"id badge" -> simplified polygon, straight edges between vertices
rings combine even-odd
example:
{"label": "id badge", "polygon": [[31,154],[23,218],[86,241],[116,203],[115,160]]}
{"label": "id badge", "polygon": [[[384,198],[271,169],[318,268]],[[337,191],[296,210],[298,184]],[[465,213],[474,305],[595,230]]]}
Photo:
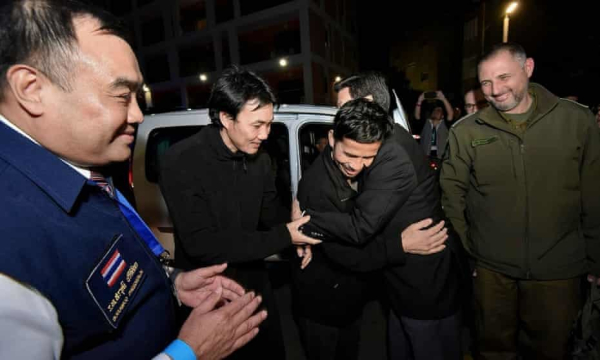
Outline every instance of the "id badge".
{"label": "id badge", "polygon": [[141,246],[134,241],[126,242],[121,233],[116,239],[91,272],[86,281],[87,290],[111,326],[116,329],[142,286],[147,275],[143,265],[149,263],[138,257],[147,255],[134,247]]}

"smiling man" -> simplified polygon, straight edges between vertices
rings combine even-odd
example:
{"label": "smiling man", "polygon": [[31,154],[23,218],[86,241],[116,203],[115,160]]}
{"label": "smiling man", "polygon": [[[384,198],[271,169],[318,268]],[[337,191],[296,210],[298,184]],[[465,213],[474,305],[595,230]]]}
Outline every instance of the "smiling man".
{"label": "smiling man", "polygon": [[[312,250],[312,261],[308,267],[292,266],[292,275],[294,287],[294,307],[298,313],[297,320],[307,359],[358,359],[361,322],[363,307],[376,289],[368,283],[379,283],[380,274],[370,271],[385,267],[389,258],[404,258],[400,238],[391,238],[389,245],[382,241],[374,241],[363,247],[346,246],[325,242]],[[335,115],[333,129],[328,132],[328,144],[308,169],[304,172],[298,187],[298,199],[302,208],[347,213],[353,208],[357,194],[358,175],[373,162],[384,140],[391,132],[392,128],[387,115],[382,108],[364,98],[347,102]]]}
{"label": "smiling man", "polygon": [[[352,77],[337,83],[338,103],[341,107],[334,121],[334,130],[330,137],[330,150],[323,153],[302,177],[297,195],[301,205],[312,217],[305,229],[326,235],[320,249],[315,249],[314,261],[298,276],[299,292],[304,293],[305,315],[315,322],[323,323],[328,320],[324,315],[342,311],[343,307],[360,305],[360,296],[343,295],[360,291],[360,282],[354,281],[357,289],[347,288],[356,272],[383,270],[386,297],[391,307],[388,324],[390,359],[456,359],[461,357],[458,309],[463,291],[462,282],[462,250],[456,237],[442,229],[444,223],[436,177],[419,145],[406,130],[395,124],[389,136],[382,141],[364,136],[356,137],[365,129],[377,128],[376,124],[394,124],[388,115],[389,97],[385,80],[381,75],[371,73]],[[355,179],[355,190],[339,178]],[[313,336],[324,327],[309,328]],[[432,222],[438,225],[429,228]]]}
{"label": "smiling man", "polygon": [[528,82],[534,71],[534,60],[527,57],[522,47],[513,43],[497,45],[479,62],[478,71],[482,91],[490,106],[464,118],[451,129],[448,148],[441,170],[442,201],[446,214],[458,232],[475,265],[474,289],[478,348],[482,359],[514,359],[518,353],[525,359],[566,359],[568,335],[581,304],[580,294],[582,275],[589,273],[596,276],[600,274],[600,174],[600,133],[589,110],[575,103],[558,98],[540,85]]}
{"label": "smiling man", "polygon": [[[163,249],[136,213],[103,175],[110,163],[128,160],[135,127],[144,120],[135,96],[143,81],[137,61],[119,22],[107,13],[74,0],[5,0],[0,3],[0,197],[0,226],[2,230],[0,260],[0,359],[149,359],[156,355],[156,359],[221,359],[252,339],[258,332],[257,326],[267,315],[262,311],[252,316],[261,300],[233,281],[219,275],[227,266],[221,265],[184,273],[161,267]],[[194,309],[180,330],[176,316],[177,304],[173,289],[181,302]]]}
{"label": "smiling man", "polygon": [[232,67],[225,70],[213,86],[208,105],[212,125],[206,126],[197,134],[174,145],[165,155],[161,162],[160,186],[175,228],[175,260],[179,267],[189,269],[225,262],[229,262],[228,274],[247,288],[255,290],[262,294],[269,314],[269,320],[262,325],[260,334],[252,345],[233,355],[243,359],[285,359],[279,321],[267,270],[263,259],[279,252],[291,245],[316,244],[320,242],[302,234],[297,228],[309,220],[308,216],[286,224],[290,219],[290,211],[283,208],[277,197],[270,157],[266,152],[260,151],[261,144],[268,138],[274,117],[275,96],[265,81],[254,73],[238,67]]}

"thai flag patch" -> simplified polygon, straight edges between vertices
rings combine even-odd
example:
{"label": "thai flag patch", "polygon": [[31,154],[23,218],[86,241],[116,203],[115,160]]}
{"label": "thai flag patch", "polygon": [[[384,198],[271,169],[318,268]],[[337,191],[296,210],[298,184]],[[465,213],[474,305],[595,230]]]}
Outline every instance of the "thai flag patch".
{"label": "thai flag patch", "polygon": [[120,252],[117,250],[115,250],[108,261],[102,269],[101,272],[102,277],[109,287],[112,287],[117,281],[120,276],[123,272],[126,266],[126,263],[121,256]]}

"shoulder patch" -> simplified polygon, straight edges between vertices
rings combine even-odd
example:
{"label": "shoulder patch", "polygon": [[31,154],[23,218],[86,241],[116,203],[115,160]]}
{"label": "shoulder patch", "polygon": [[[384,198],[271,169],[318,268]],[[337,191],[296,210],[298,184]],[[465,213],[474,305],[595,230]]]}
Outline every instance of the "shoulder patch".
{"label": "shoulder patch", "polygon": [[486,145],[494,142],[498,140],[498,137],[496,136],[491,136],[493,137],[478,139],[476,139],[471,142],[471,146],[474,147],[476,147],[482,145]]}

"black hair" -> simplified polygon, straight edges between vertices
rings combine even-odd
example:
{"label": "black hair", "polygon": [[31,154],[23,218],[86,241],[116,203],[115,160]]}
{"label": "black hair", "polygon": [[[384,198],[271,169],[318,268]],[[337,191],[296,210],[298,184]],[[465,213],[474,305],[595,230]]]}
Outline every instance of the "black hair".
{"label": "black hair", "polygon": [[526,52],[522,46],[514,42],[507,42],[494,45],[491,49],[482,56],[478,62],[478,69],[482,63],[494,57],[500,53],[505,51],[509,52],[511,56],[522,65],[523,67],[527,58]]}
{"label": "black hair", "polygon": [[[4,89],[7,81],[6,76],[8,69],[15,64],[24,64],[35,68],[41,72],[64,91],[71,91],[70,83],[73,72],[73,62],[76,58],[78,53],[76,32],[74,22],[76,18],[90,17],[99,23],[98,31],[117,36],[127,41],[127,29],[117,18],[105,11],[86,3],[73,0],[2,0],[0,7],[0,89]],[[3,94],[0,90],[0,101]]]}
{"label": "black hair", "polygon": [[271,104],[276,105],[276,98],[272,90],[266,82],[255,73],[237,66],[231,66],[225,70],[213,86],[208,103],[209,113],[212,123],[220,127],[223,126],[220,119],[219,113],[224,112],[235,119],[245,104],[250,100],[259,100],[259,106]]}
{"label": "black hair", "polygon": [[361,143],[367,144],[382,141],[393,132],[392,121],[382,107],[375,103],[363,98],[357,98],[346,103],[339,109],[334,118],[333,134],[335,139],[340,141],[346,138]]}
{"label": "black hair", "polygon": [[364,73],[354,75],[335,83],[334,90],[336,93],[340,91],[344,88],[348,88],[353,99],[363,98],[369,95],[373,96],[373,101],[378,104],[387,112],[389,112],[391,100],[389,90],[385,78],[382,74],[375,72],[366,72]]}

